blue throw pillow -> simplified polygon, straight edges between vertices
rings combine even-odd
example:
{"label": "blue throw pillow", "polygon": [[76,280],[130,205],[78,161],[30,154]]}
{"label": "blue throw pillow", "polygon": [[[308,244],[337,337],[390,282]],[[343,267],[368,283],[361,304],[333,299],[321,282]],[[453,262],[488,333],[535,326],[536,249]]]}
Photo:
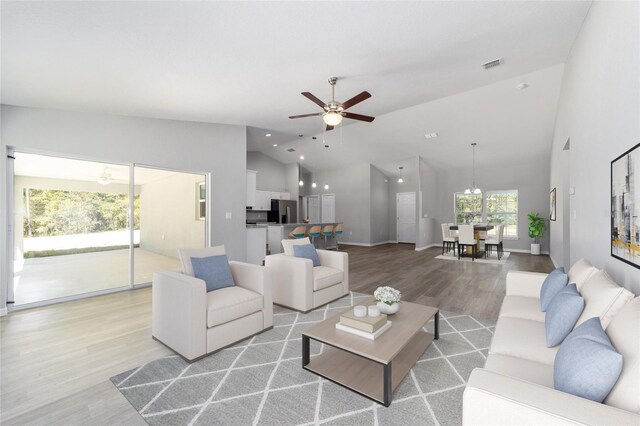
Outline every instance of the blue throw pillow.
{"label": "blue throw pillow", "polygon": [[560,344],[570,333],[581,315],[584,308],[584,300],[577,290],[576,284],[570,284],[558,292],[550,303],[545,316],[545,326],[547,345],[549,347],[554,347]]}
{"label": "blue throw pillow", "polygon": [[622,370],[623,364],[623,356],[616,351],[602,328],[599,317],[594,317],[584,322],[571,332],[561,345],[556,355],[554,365],[554,388],[561,391],[598,402],[602,402],[609,393],[617,381]]}
{"label": "blue throw pillow", "polygon": [[297,244],[293,246],[294,256],[296,257],[305,258],[309,259],[313,261],[313,267],[321,266],[319,257],[316,250],[315,246],[312,244]]}
{"label": "blue throw pillow", "polygon": [[210,292],[222,288],[231,287],[235,285],[229,264],[228,259],[226,255],[220,255],[214,256],[200,258],[192,257],[191,261],[195,277],[204,280],[206,284],[207,292]]}
{"label": "blue throw pillow", "polygon": [[556,294],[566,286],[568,282],[568,275],[564,273],[554,271],[547,276],[544,281],[542,285],[540,293],[540,297],[541,311],[545,312]]}

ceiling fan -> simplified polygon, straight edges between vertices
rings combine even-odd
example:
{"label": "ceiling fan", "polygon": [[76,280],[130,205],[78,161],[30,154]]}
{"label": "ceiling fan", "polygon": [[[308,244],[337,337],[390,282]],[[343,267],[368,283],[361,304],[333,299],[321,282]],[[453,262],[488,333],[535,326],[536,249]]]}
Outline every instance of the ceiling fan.
{"label": "ceiling fan", "polygon": [[324,109],[324,112],[290,116],[290,119],[302,118],[316,116],[322,116],[323,120],[326,125],[326,131],[331,130],[341,122],[343,118],[347,118],[361,121],[372,122],[376,117],[346,112],[346,110],[359,103],[371,97],[370,92],[364,91],[348,100],[342,103],[335,101],[335,85],[338,79],[337,77],[331,77],[328,81],[332,88],[332,99],[330,103],[325,103],[309,92],[302,92],[301,94],[306,97],[319,106]]}

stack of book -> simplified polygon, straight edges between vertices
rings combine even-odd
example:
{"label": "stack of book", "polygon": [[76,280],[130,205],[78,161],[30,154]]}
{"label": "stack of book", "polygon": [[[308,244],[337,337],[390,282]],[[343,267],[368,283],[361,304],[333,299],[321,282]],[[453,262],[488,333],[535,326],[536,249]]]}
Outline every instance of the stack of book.
{"label": "stack of book", "polygon": [[370,340],[374,340],[391,327],[392,322],[387,320],[387,315],[383,314],[377,317],[366,316],[364,317],[355,317],[353,310],[351,310],[341,315],[340,320],[336,325],[336,329],[342,331],[366,338]]}

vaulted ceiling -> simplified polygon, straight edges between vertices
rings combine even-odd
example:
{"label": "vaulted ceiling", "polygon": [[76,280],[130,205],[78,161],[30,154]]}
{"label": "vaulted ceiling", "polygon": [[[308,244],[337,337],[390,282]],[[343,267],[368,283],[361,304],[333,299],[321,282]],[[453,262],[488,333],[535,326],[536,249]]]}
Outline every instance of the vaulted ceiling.
{"label": "vaulted ceiling", "polygon": [[[305,150],[303,140],[312,145],[311,134],[323,138],[320,117],[289,121],[289,115],[320,111],[318,107],[299,94],[308,90],[325,101],[331,99],[327,77],[337,76],[336,98],[342,101],[366,89],[374,96],[353,108],[353,112],[377,116],[373,123],[346,123],[326,137],[333,148],[306,158],[312,168],[329,167],[362,158],[383,167],[409,155],[433,155],[433,162],[449,167],[474,137],[497,140],[504,151],[491,154],[503,160],[523,157],[522,147],[539,142],[549,152],[550,140],[543,141],[552,125],[562,69],[553,66],[564,63],[591,2],[127,2],[1,2],[2,104],[243,125],[248,125],[248,150],[259,150],[285,163],[297,161],[298,156],[283,149],[294,145]],[[440,132],[443,147],[423,152],[403,143],[415,139],[424,142],[424,132]],[[504,65],[485,71],[480,64],[503,56]],[[522,92],[514,88],[515,83],[529,79],[529,88]],[[523,139],[523,125],[535,134]],[[527,155],[541,155],[540,150],[524,150]],[[464,125],[468,132],[452,135]],[[462,106],[450,105],[456,98]],[[536,125],[546,127],[537,133]],[[339,152],[338,146],[350,148]]]}

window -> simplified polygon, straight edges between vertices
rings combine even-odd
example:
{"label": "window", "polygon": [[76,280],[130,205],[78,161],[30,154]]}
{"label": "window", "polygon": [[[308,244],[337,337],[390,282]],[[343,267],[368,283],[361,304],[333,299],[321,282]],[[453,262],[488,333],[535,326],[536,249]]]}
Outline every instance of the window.
{"label": "window", "polygon": [[518,212],[518,190],[504,190],[502,191],[487,191],[482,194],[474,194],[454,193],[454,199],[455,219],[457,224],[486,223],[490,225],[496,225],[501,224],[505,225],[504,236],[511,238],[517,238],[518,234],[517,230]]}
{"label": "window", "polygon": [[503,224],[505,226],[504,237],[517,237],[518,194],[518,191],[487,191],[485,195],[486,203],[486,222],[492,225]]}
{"label": "window", "polygon": [[455,215],[457,224],[462,224],[481,223],[483,215],[482,203],[482,194],[473,194],[455,193]]}
{"label": "window", "polygon": [[197,185],[197,220],[201,220],[204,221],[206,217],[206,186],[205,182],[199,182]]}

